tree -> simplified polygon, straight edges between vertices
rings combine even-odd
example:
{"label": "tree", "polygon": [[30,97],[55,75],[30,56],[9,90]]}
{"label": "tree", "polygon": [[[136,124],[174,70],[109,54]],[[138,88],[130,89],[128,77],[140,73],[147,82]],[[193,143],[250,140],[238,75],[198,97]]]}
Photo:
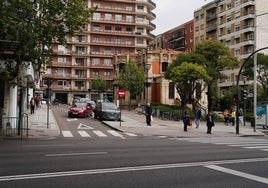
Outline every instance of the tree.
{"label": "tree", "polygon": [[107,81],[101,78],[98,78],[92,81],[92,89],[96,91],[98,91],[99,95],[100,95],[99,98],[100,100],[101,98],[101,93],[105,92],[110,86]]}
{"label": "tree", "polygon": [[[266,55],[263,53],[258,53],[257,56],[257,83],[260,84],[260,85],[262,89],[261,95],[259,96],[259,100],[267,101],[268,99],[268,75],[267,71],[268,69],[268,55]],[[253,57],[249,59],[249,63],[245,64],[244,69],[242,73],[248,80],[253,80],[254,73],[253,70],[254,59]]]}
{"label": "tree", "polygon": [[[22,61],[29,61],[33,63],[36,71],[38,71],[45,65],[50,64],[53,53],[53,48],[52,44],[56,41],[60,44],[66,44],[66,36],[73,35],[74,31],[80,30],[82,25],[89,23],[90,19],[89,19],[95,9],[95,8],[90,9],[86,8],[86,4],[87,0],[46,0],[48,1],[40,0],[5,0],[0,2],[0,10],[1,14],[0,21],[0,40],[3,41],[16,44],[17,48],[13,58],[17,63],[14,69],[10,70],[4,75],[6,75],[5,79],[17,85],[16,81]],[[1,46],[0,51],[4,51],[5,47]]]}
{"label": "tree", "polygon": [[200,82],[203,81],[207,82],[212,79],[211,78],[206,72],[206,70],[201,66],[193,63],[187,62],[182,62],[181,65],[174,67],[171,71],[170,69],[169,77],[172,81],[173,82],[175,83],[176,89],[181,98],[183,108],[187,105],[187,101],[192,102],[193,108],[195,104],[192,97],[198,86],[200,86]]}
{"label": "tree", "polygon": [[136,96],[140,96],[144,89],[144,83],[145,79],[144,70],[135,63],[130,60],[128,63],[126,63],[120,71],[118,79],[119,83],[119,86],[130,92],[130,94],[131,98]]}
{"label": "tree", "polygon": [[228,48],[229,47],[224,46],[221,42],[212,40],[208,40],[200,42],[196,45],[194,50],[193,53],[199,54],[203,56],[204,60],[202,63],[207,73],[212,79],[207,81],[208,91],[207,89],[208,106],[208,110],[211,110],[213,101],[217,101],[217,93],[214,91],[217,91],[217,81],[220,79],[225,77],[225,75],[223,75],[221,71],[222,71],[226,68],[233,68],[238,67],[239,63],[239,62],[236,57],[232,56]]}

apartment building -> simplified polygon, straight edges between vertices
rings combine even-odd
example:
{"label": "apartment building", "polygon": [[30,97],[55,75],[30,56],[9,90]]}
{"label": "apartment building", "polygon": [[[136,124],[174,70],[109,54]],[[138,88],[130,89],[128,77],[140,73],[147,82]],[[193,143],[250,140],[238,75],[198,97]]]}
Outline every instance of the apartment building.
{"label": "apartment building", "polygon": [[[194,41],[195,44],[203,40],[214,39],[220,41],[230,49],[230,52],[240,60],[241,64],[257,49],[267,46],[268,42],[268,36],[267,27],[265,24],[265,20],[267,20],[268,6],[267,2],[264,0],[216,0],[205,5],[194,12],[194,28],[195,26]],[[228,79],[220,80],[218,84],[222,95],[224,95],[224,91],[237,82],[239,69],[231,69],[222,71],[227,77]],[[244,83],[243,78],[239,78],[239,84],[243,85]],[[251,83],[249,80],[247,84]]]}
{"label": "apartment building", "polygon": [[[70,103],[76,97],[89,97],[93,99],[98,99],[98,91],[92,90],[92,80],[99,78],[104,79],[113,84],[114,79],[114,55],[118,54],[137,53],[142,50],[147,49],[148,43],[155,38],[151,33],[156,27],[152,22],[156,16],[152,11],[157,6],[153,1],[149,0],[88,0],[87,7],[98,7],[92,16],[91,23],[83,26],[83,31],[76,32],[74,36],[66,36],[68,42],[66,47],[55,43],[53,46],[54,51],[58,54],[53,57],[52,65],[48,67],[45,75],[43,75],[43,81],[47,78],[54,78],[51,87],[53,91],[52,100],[57,99],[64,103]],[[104,94],[112,98],[113,93],[112,88]],[[44,86],[41,90],[47,87],[43,85]]]}

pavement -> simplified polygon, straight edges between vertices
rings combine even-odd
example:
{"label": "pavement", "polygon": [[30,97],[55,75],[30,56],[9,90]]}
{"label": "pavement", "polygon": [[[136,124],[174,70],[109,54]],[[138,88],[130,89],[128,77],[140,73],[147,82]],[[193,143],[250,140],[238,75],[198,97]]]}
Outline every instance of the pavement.
{"label": "pavement", "polygon": [[[113,129],[123,132],[125,132],[151,136],[174,137],[227,137],[250,136],[266,136],[265,131],[261,126],[257,126],[255,133],[249,122],[246,122],[246,126],[240,123],[239,130],[239,134],[236,134],[236,130],[235,126],[227,126],[222,122],[216,122],[214,127],[212,129],[212,135],[206,133],[206,124],[203,120],[197,129],[194,122],[190,128],[188,125],[188,131],[186,132],[183,131],[183,125],[182,121],[162,120],[156,117],[154,117],[152,122],[152,126],[147,126],[146,123],[145,115],[139,114],[133,110],[131,111],[126,110],[122,110],[122,121],[103,121],[103,123]],[[45,105],[40,108],[35,110],[35,114],[28,114],[29,120],[29,124],[28,138],[37,138],[50,139],[55,138],[59,136],[61,132],[57,123],[54,115],[51,109],[48,110]],[[51,106],[52,109],[55,106]],[[46,114],[49,113],[49,116]]]}

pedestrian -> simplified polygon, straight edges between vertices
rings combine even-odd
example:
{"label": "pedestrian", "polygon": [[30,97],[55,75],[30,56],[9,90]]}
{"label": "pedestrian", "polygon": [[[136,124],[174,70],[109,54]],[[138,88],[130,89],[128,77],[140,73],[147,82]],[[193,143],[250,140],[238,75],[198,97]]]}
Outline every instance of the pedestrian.
{"label": "pedestrian", "polygon": [[198,108],[195,115],[195,120],[196,128],[198,128],[200,124],[201,116],[202,115],[201,112],[201,108]]}
{"label": "pedestrian", "polygon": [[35,98],[36,108],[42,107],[40,105],[41,100],[41,96],[38,94]]}
{"label": "pedestrian", "polygon": [[188,124],[189,126],[189,120],[190,122],[189,116],[187,111],[186,109],[182,115],[182,118],[184,126],[184,130],[186,133],[187,129]]}
{"label": "pedestrian", "polygon": [[225,125],[227,125],[228,127],[229,117],[230,115],[228,109],[225,109],[223,113]]}
{"label": "pedestrian", "polygon": [[152,109],[150,105],[150,103],[148,103],[145,110],[145,113],[147,126],[151,126],[151,121]]}
{"label": "pedestrian", "polygon": [[32,97],[30,101],[30,108],[31,114],[34,114],[35,106],[35,99]]}
{"label": "pedestrian", "polygon": [[234,108],[231,113],[231,121],[233,127],[235,125],[236,115],[236,111]]}
{"label": "pedestrian", "polygon": [[215,125],[213,116],[211,112],[212,111],[209,111],[206,117],[207,130],[207,134],[211,134],[212,127]]}

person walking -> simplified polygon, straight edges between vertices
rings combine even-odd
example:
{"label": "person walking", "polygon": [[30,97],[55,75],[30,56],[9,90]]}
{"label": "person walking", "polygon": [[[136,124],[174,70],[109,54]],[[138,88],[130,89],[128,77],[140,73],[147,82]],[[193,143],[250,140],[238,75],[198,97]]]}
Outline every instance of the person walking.
{"label": "person walking", "polygon": [[236,111],[234,108],[231,113],[231,121],[233,127],[235,125],[236,117]]}
{"label": "person walking", "polygon": [[151,121],[152,109],[150,105],[150,103],[148,103],[145,110],[146,120],[147,126],[151,126]]}
{"label": "person walking", "polygon": [[32,97],[30,101],[30,110],[31,114],[34,114],[35,106],[35,99]]}
{"label": "person walking", "polygon": [[225,109],[223,113],[225,125],[227,125],[228,127],[229,117],[230,115],[228,109]]}
{"label": "person walking", "polygon": [[212,114],[211,111],[209,111],[206,117],[207,130],[207,134],[211,134],[212,127],[216,124],[214,124],[214,119]]}
{"label": "person walking", "polygon": [[195,120],[196,128],[198,128],[200,124],[201,117],[202,113],[201,115],[201,110],[202,109],[198,108],[195,115]]}
{"label": "person walking", "polygon": [[186,133],[187,129],[188,124],[189,126],[189,120],[190,122],[189,116],[187,111],[186,109],[182,115],[182,118],[184,126],[184,130]]}

